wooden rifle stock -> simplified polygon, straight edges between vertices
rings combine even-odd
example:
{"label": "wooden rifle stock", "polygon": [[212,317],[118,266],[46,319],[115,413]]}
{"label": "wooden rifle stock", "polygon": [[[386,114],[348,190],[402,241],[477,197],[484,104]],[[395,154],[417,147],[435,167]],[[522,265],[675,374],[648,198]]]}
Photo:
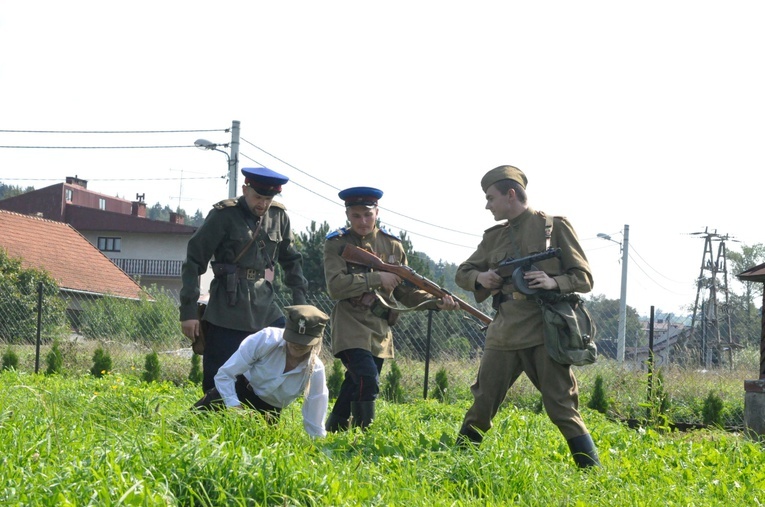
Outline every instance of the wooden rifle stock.
{"label": "wooden rifle stock", "polygon": [[429,293],[439,298],[449,295],[457,302],[460,308],[487,325],[492,322],[492,318],[435,283],[417,273],[411,268],[407,266],[386,263],[374,254],[368,251],[351,244],[346,244],[342,252],[342,258],[348,262],[365,266],[376,270],[390,272],[409,282],[416,287]]}

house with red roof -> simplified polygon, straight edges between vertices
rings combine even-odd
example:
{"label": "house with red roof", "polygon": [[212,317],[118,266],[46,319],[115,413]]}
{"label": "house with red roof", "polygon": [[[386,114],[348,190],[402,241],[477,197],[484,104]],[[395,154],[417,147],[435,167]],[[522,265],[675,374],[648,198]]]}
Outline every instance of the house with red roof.
{"label": "house with red roof", "polygon": [[33,216],[0,210],[0,247],[6,251],[9,257],[21,259],[23,269],[36,268],[48,272],[57,282],[62,293],[69,296],[85,295],[90,296],[107,295],[131,299],[139,299],[143,290],[134,280],[119,268],[69,224]]}
{"label": "house with red roof", "polygon": [[[183,224],[183,217],[174,213],[170,215],[170,221],[151,220],[146,217],[146,204],[143,200],[143,195],[137,195],[135,202],[95,192],[87,188],[87,181],[76,177],[66,177],[65,182],[53,185],[12,197],[0,200],[0,209],[68,224],[124,272],[144,286],[155,284],[176,297],[181,287],[181,270],[186,252],[186,244],[197,228]],[[37,242],[50,243],[49,239],[40,235]]]}

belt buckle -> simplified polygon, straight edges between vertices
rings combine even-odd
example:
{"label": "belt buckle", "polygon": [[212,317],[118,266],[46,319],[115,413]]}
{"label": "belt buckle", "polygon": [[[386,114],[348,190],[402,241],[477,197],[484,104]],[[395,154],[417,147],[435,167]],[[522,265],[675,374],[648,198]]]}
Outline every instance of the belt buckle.
{"label": "belt buckle", "polygon": [[259,279],[257,270],[248,268],[246,271],[246,279],[249,280],[257,280]]}
{"label": "belt buckle", "polygon": [[512,299],[517,300],[526,300],[527,298],[528,297],[524,294],[520,292],[513,292],[512,295]]}

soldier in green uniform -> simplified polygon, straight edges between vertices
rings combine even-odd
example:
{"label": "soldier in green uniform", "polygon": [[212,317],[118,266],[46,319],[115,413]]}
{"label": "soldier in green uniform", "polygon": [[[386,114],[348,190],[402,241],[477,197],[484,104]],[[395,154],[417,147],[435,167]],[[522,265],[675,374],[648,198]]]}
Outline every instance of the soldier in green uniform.
{"label": "soldier in green uniform", "polygon": [[221,201],[215,204],[202,225],[188,242],[186,259],[182,269],[183,286],[180,293],[180,317],[183,333],[193,341],[199,336],[201,324],[197,314],[197,304],[200,293],[198,278],[206,271],[211,258],[214,277],[210,285],[208,304],[202,318],[205,328],[205,342],[203,358],[203,392],[215,387],[214,378],[218,370],[238,348],[243,338],[266,327],[284,327],[285,318],[274,300],[273,278],[276,262],[282,267],[285,285],[292,291],[293,305],[305,305],[307,284],[302,271],[302,256],[295,248],[289,218],[283,205],[272,200],[289,178],[267,168],[244,168],[240,171],[245,177],[241,197]]}
{"label": "soldier in green uniform", "polygon": [[546,413],[566,439],[576,464],[581,467],[600,465],[596,449],[578,409],[578,386],[570,365],[562,365],[552,360],[545,347],[542,314],[537,302],[513,286],[512,279],[503,279],[493,270],[506,258],[518,258],[542,252],[551,247],[561,249],[562,256],[535,263],[536,269],[525,273],[526,291],[541,290],[586,293],[593,288],[593,280],[585,254],[571,225],[565,217],[550,217],[529,207],[526,194],[527,176],[516,167],[505,165],[491,170],[480,180],[487,202],[486,207],[497,221],[504,222],[485,231],[477,250],[457,268],[456,281],[459,286],[474,293],[478,303],[492,296],[497,313],[487,330],[485,345],[476,382],[470,387],[475,400],[465,416],[457,439],[461,445],[481,442],[483,434],[491,428],[493,419],[509,388],[523,372],[541,393]]}
{"label": "soldier in green uniform", "polygon": [[[385,359],[394,357],[393,335],[391,329],[398,314],[388,307],[396,307],[396,300],[408,308],[424,304],[417,309],[433,309],[454,310],[460,308],[450,295],[441,300],[426,292],[404,284],[398,275],[382,271],[373,271],[363,266],[346,262],[341,256],[344,245],[349,244],[371,251],[386,263],[406,265],[407,259],[400,239],[376,224],[378,213],[378,201],[383,192],[372,187],[352,187],[338,193],[346,207],[346,217],[350,225],[327,234],[324,251],[325,277],[329,296],[337,301],[331,315],[331,332],[332,353],[342,361],[346,369],[344,381],[326,424],[326,430],[332,432],[347,429],[352,414],[353,425],[365,429],[374,418],[375,401],[379,392],[379,376]],[[377,294],[386,302],[381,303]]]}

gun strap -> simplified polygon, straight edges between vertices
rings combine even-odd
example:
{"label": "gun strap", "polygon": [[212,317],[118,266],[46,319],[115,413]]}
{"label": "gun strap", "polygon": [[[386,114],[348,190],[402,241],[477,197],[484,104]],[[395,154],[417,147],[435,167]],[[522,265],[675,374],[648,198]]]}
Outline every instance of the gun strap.
{"label": "gun strap", "polygon": [[252,236],[249,241],[236,257],[231,264],[236,264],[239,260],[248,250],[255,241],[262,224],[265,218],[265,214],[264,216],[260,218],[257,225],[253,231],[252,220],[250,217],[245,216],[245,220],[248,226],[253,232]]}
{"label": "gun strap", "polygon": [[545,228],[545,232],[546,250],[549,250],[551,246],[551,240],[553,225],[553,217],[545,214],[545,221],[546,219]]}
{"label": "gun strap", "polygon": [[381,305],[391,310],[402,312],[416,311],[426,304],[430,303],[430,300],[424,301],[413,307],[408,307],[400,304],[395,298],[391,293],[391,295],[394,305],[389,304],[382,296],[376,288],[374,291],[373,291]]}

